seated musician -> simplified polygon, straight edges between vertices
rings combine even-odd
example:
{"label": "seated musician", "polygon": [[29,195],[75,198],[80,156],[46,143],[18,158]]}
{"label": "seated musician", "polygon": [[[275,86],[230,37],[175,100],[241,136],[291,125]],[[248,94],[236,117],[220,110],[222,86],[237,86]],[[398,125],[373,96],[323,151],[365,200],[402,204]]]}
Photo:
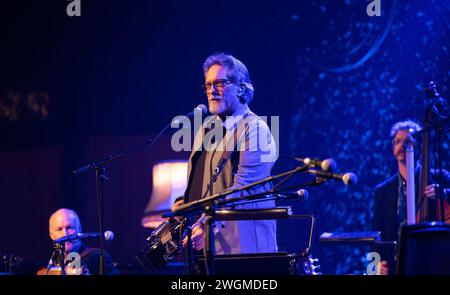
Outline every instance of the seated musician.
{"label": "seated musician", "polygon": [[[392,139],[393,153],[398,165],[398,172],[393,176],[389,178],[375,188],[373,224],[373,230],[381,231],[381,236],[383,241],[399,241],[399,237],[401,226],[405,225],[407,216],[406,213],[406,151],[403,145],[415,144],[415,140],[411,134],[420,131],[421,127],[416,123],[409,120],[395,123],[392,127],[390,134]],[[450,187],[450,173],[445,170],[442,171],[443,179],[441,186],[432,182],[437,180],[438,174],[436,170],[432,169],[430,175],[431,182],[425,189],[425,197],[435,199],[437,195],[442,196],[448,206],[450,195],[448,187]],[[387,261],[383,260],[378,266],[378,272],[383,275],[392,274],[392,267]],[[421,169],[416,169],[415,173],[416,193],[416,201],[418,191],[419,175],[418,171]],[[420,204],[415,205],[417,210]],[[415,146],[415,150],[419,149]]]}
{"label": "seated musician", "polygon": [[[95,275],[100,273],[100,249],[96,248],[90,248],[85,245],[81,239],[65,242],[64,251],[65,255],[64,259],[66,266],[69,261],[67,261],[69,254],[75,252],[80,255],[81,265],[81,269],[75,274],[88,274]],[[49,220],[49,231],[50,237],[53,241],[69,235],[74,235],[81,232],[81,224],[78,216],[76,212],[70,209],[62,208],[52,214]],[[104,257],[105,265],[104,274],[117,274],[117,271],[109,254],[105,252]],[[52,257],[52,267],[47,267],[38,271],[38,275],[55,274],[60,274],[60,271],[52,271],[52,269],[61,269],[56,258]],[[70,270],[66,274],[73,274]]]}

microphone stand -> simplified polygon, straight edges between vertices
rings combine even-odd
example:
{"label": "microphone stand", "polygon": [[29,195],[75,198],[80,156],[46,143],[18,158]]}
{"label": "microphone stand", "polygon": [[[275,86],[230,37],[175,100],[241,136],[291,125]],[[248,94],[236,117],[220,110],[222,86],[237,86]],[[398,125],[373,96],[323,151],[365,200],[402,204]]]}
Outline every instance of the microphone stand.
{"label": "microphone stand", "polygon": [[192,226],[193,222],[191,221],[192,217],[190,218],[186,218],[187,227],[186,225],[187,233],[187,238],[188,238],[186,251],[187,251],[186,260],[187,258],[188,266],[188,275],[193,275],[194,272],[193,267],[193,263],[191,263],[193,260],[194,255],[193,251],[192,242],[191,236],[192,238]]}
{"label": "microphone stand", "polygon": [[205,260],[206,274],[209,275],[214,274],[214,255],[215,251],[213,226],[215,217],[215,208],[213,204],[208,204],[204,207],[205,221],[204,226],[205,224]]}
{"label": "microphone stand", "polygon": [[[231,199],[224,201],[218,201],[217,203],[218,207],[222,207],[231,203],[233,206],[244,205],[244,204],[262,202],[274,200],[285,200],[294,199],[298,196],[289,196],[287,197],[275,196],[267,198],[259,198],[262,196],[272,194],[277,194],[296,189],[298,189],[320,185],[328,180],[321,178],[316,178],[315,180],[301,185],[292,186],[282,189],[277,190],[273,190],[248,196],[246,196],[243,202],[238,202],[243,200],[242,198],[237,198]],[[237,202],[239,203],[233,203]]]}
{"label": "microphone stand", "polygon": [[108,179],[106,167],[110,165],[124,160],[128,157],[134,156],[134,155],[155,143],[164,135],[168,134],[167,130],[171,127],[171,124],[167,124],[155,138],[149,140],[143,144],[137,146],[126,152],[121,152],[110,155],[102,160],[93,162],[83,166],[73,171],[74,175],[80,175],[91,170],[95,170],[96,174],[96,187],[98,218],[100,233],[100,246],[99,274],[104,276],[105,266],[104,258],[105,248],[105,239],[103,234],[105,229],[104,220],[104,188],[105,184]]}
{"label": "microphone stand", "polygon": [[64,242],[54,242],[53,247],[53,252],[51,256],[50,261],[47,267],[47,275],[53,264],[54,266],[53,258],[57,259],[59,266],[60,264],[61,271],[60,275],[66,275],[65,268],[64,260],[65,256],[65,247]]}
{"label": "microphone stand", "polygon": [[65,245],[63,244],[56,244],[57,254],[58,252],[58,258],[61,269],[61,275],[65,275],[66,274],[65,269],[64,259],[65,257]]}
{"label": "microphone stand", "polygon": [[97,199],[98,219],[100,231],[100,242],[101,248],[99,260],[99,274],[104,275],[105,264],[104,259],[105,246],[104,237],[103,233],[104,233],[104,187],[105,183],[108,179],[106,170],[106,166],[99,165],[95,167],[96,175],[96,185]]}
{"label": "microphone stand", "polygon": [[231,194],[245,190],[280,178],[308,170],[310,167],[306,165],[304,166],[300,166],[286,172],[278,174],[279,175],[270,176],[266,178],[235,189],[229,189],[222,192],[214,194],[211,196],[204,198],[178,206],[174,211],[162,214],[163,219],[164,218],[176,216],[182,216],[186,215],[202,213],[202,208],[207,204],[212,203]]}
{"label": "microphone stand", "polygon": [[[256,186],[284,177],[290,177],[295,174],[310,169],[310,165],[305,165],[274,176],[270,176],[266,178],[235,189],[230,189],[220,193],[217,193],[209,197],[198,200],[181,205],[172,212],[162,214],[162,217],[184,216],[185,217],[192,216],[203,213],[205,214],[205,258],[206,274],[210,275],[214,274],[214,238],[213,227],[215,216],[215,208],[218,202],[222,205],[237,201],[236,198],[228,200],[221,200],[226,196],[234,193],[243,191]],[[270,191],[254,195],[255,196],[271,194],[277,191],[270,190]],[[322,179],[320,182],[314,181],[313,184],[319,184],[323,182]],[[288,189],[278,190],[277,192],[281,192]],[[193,262],[188,260],[190,266]]]}

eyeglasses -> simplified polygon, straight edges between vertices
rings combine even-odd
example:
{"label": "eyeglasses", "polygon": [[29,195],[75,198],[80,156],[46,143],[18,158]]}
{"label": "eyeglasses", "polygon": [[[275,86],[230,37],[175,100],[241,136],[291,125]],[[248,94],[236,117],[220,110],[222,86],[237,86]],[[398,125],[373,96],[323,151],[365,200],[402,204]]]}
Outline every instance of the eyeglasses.
{"label": "eyeglasses", "polygon": [[212,89],[212,87],[213,85],[215,89],[219,91],[223,91],[224,87],[229,84],[236,83],[236,81],[235,80],[227,79],[219,79],[212,82],[209,82],[201,86],[204,92],[206,93]]}
{"label": "eyeglasses", "polygon": [[415,140],[408,138],[404,139],[397,138],[392,140],[392,145],[395,146],[402,144],[400,145],[404,146],[414,146],[415,142]]}

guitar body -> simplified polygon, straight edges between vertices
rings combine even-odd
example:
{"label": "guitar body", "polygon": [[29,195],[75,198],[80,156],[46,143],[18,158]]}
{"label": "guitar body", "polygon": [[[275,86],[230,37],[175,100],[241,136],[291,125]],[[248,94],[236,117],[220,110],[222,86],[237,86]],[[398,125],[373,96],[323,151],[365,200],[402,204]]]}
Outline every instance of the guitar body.
{"label": "guitar body", "polygon": [[[36,272],[36,275],[62,275],[61,267],[57,266],[52,266],[47,272],[47,268],[44,267],[40,269]],[[84,266],[80,267],[82,268],[76,268],[66,267],[65,269],[66,275],[89,275],[89,270]]]}
{"label": "guitar body", "polygon": [[37,271],[36,275],[61,275],[61,268],[59,267],[54,267],[50,268],[47,272],[47,268],[43,267]]}

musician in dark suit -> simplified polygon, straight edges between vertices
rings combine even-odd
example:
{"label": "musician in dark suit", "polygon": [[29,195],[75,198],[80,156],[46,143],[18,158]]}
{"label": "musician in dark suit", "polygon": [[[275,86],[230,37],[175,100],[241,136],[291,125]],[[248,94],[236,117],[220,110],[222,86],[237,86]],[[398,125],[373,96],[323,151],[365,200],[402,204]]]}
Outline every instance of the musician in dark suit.
{"label": "musician in dark suit", "polygon": [[[410,145],[415,145],[415,140],[411,134],[421,130],[421,126],[410,120],[394,123],[391,129],[390,135],[392,139],[393,153],[398,165],[398,169],[397,173],[380,184],[375,188],[374,201],[373,230],[381,231],[381,236],[383,241],[399,241],[399,235],[401,226],[405,225],[407,216],[406,211],[406,151],[404,147]],[[429,198],[436,198],[437,195],[444,196],[447,203],[450,195],[448,189],[444,188],[450,186],[450,173],[444,170],[442,172],[445,187],[440,187],[432,182],[437,176],[435,170],[431,170],[430,179],[431,184],[426,187],[425,192],[425,196]],[[382,261],[379,266],[379,270],[380,274],[388,274],[389,270],[387,261]],[[416,205],[418,202],[419,166],[415,171],[416,197]]]}
{"label": "musician in dark suit", "polygon": [[[78,215],[74,210],[62,208],[52,214],[49,220],[49,230],[50,238],[54,241],[68,235],[74,235],[81,232],[81,224]],[[89,248],[83,243],[81,239],[65,242],[64,248],[65,256],[64,258],[65,264],[69,254],[74,252],[80,255],[81,266],[83,269],[83,274],[100,274],[100,249],[96,248]],[[109,254],[104,252],[105,269],[103,274],[117,274],[117,271]],[[47,270],[46,269],[37,274],[46,274]],[[56,261],[52,261],[55,266],[59,263]]]}

